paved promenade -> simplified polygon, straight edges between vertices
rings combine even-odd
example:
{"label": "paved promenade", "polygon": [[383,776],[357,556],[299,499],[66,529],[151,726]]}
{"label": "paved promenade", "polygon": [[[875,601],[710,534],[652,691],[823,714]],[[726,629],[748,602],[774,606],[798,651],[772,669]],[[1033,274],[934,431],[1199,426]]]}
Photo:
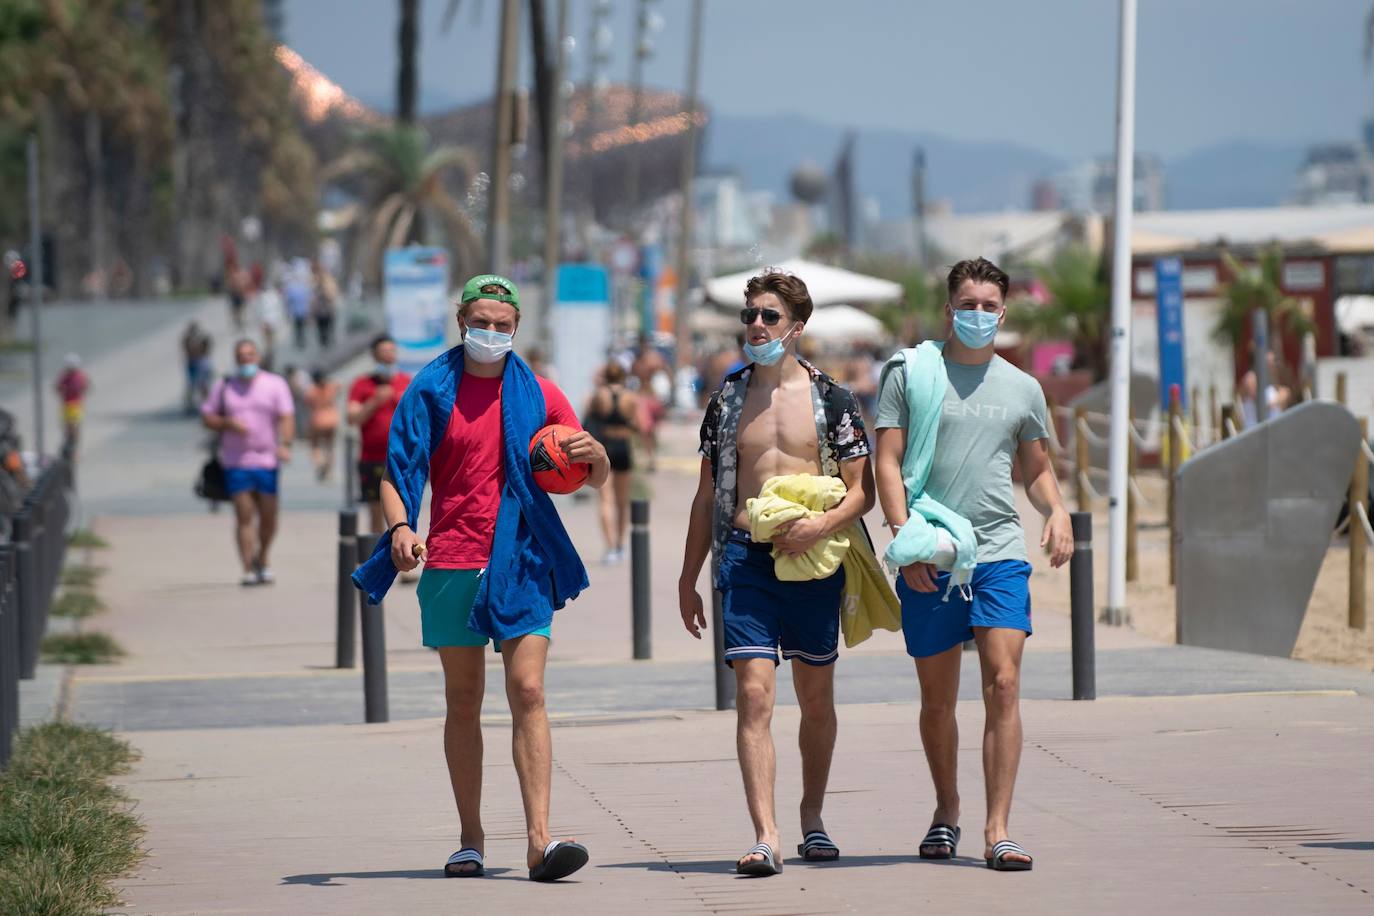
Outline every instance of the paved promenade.
{"label": "paved promenade", "polygon": [[[440,744],[441,684],[436,657],[420,646],[413,588],[399,587],[386,604],[391,723],[362,725],[361,673],[333,669],[337,484],[314,483],[301,453],[285,477],[283,535],[274,560],[280,582],[271,588],[238,587],[226,512],[210,515],[188,495],[199,432],[174,416],[178,391],[138,381],[139,340],[94,360],[97,377],[115,379],[94,403],[81,483],[91,523],[113,545],[95,560],[109,569],[99,588],[111,610],[88,624],[113,633],[131,653],[118,665],[45,671],[23,690],[30,721],[54,711],[122,731],[144,756],[126,782],[148,827],[149,860],[126,885],[129,913],[293,913],[589,912],[896,913],[922,907],[1010,913],[1365,913],[1374,908],[1374,673],[1153,643],[1127,629],[1098,627],[1098,701],[1070,702],[1066,589],[1063,574],[1041,574],[1025,668],[1026,742],[1012,834],[1037,857],[1032,874],[995,874],[982,867],[981,711],[972,656],[965,666],[961,710],[965,842],[955,863],[918,863],[915,853],[933,803],[916,729],[915,674],[896,634],[880,634],[839,662],[840,738],[825,821],[845,856],[836,866],[806,866],[790,855],[784,874],[769,880],[738,880],[731,862],[753,843],[734,756],[733,714],[713,711],[711,644],[688,638],[676,616],[675,583],[693,471],[691,421],[671,428],[664,468],[652,478],[653,662],[631,662],[628,566],[601,567],[594,502],[565,500],[565,518],[590,568],[593,588],[555,621],[547,699],[555,727],[554,831],[588,843],[593,863],[559,887],[524,881],[523,830],[497,659],[488,670],[485,801],[489,879],[442,881],[439,868],[458,840]],[[774,733],[779,747],[778,805],[786,853],[798,843],[797,715],[784,669]]]}

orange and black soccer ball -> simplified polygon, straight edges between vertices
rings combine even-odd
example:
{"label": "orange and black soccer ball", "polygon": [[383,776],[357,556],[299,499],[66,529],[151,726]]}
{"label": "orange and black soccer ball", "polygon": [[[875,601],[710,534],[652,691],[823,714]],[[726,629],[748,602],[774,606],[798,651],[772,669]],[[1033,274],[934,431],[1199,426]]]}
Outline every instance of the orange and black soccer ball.
{"label": "orange and black soccer ball", "polygon": [[578,432],[572,428],[564,425],[553,424],[540,429],[530,441],[529,457],[535,481],[546,493],[569,494],[580,488],[588,479],[590,468],[588,464],[571,462],[561,446],[561,442]]}

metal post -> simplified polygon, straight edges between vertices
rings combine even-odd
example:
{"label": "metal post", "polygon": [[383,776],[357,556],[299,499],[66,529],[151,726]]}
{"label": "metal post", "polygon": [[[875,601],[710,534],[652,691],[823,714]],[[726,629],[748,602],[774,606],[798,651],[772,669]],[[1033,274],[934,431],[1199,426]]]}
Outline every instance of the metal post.
{"label": "metal post", "polygon": [[[703,12],[704,0],[693,0],[690,50],[688,62],[686,115],[688,119],[680,182],[682,198],[678,242],[675,302],[676,369],[679,371],[693,362],[692,337],[687,297],[690,286],[690,264],[694,227],[694,208],[693,185],[696,169],[696,159],[698,138],[697,117]],[[675,383],[673,390],[675,396],[678,389]]]}
{"label": "metal post", "polygon": [[[646,44],[648,13],[648,0],[636,0],[636,21],[631,59],[631,80],[632,98],[628,124],[632,129],[638,126],[642,116],[643,64],[648,55]],[[641,159],[643,143],[635,139],[628,147],[629,159],[626,170],[625,202],[628,209],[624,225],[631,225],[639,196]],[[649,333],[652,328],[644,327],[644,332]]]}
{"label": "metal post", "polygon": [[634,499],[631,504],[631,550],[633,659],[646,660],[652,658],[651,631],[650,560],[649,525],[649,502],[645,499]]}
{"label": "metal post", "polygon": [[1335,398],[1337,402],[1343,405],[1347,404],[1347,376],[1346,372],[1342,371],[1336,374],[1335,393]]}
{"label": "metal post", "polygon": [[[384,609],[382,604],[370,605],[364,592],[358,590],[358,597],[361,626],[365,719],[367,723],[389,722]],[[376,533],[360,534],[357,539],[358,557],[370,556],[378,539]]]}
{"label": "metal post", "polygon": [[1109,453],[1109,539],[1107,611],[1111,618],[1124,618],[1126,601],[1125,574],[1127,466],[1127,408],[1130,398],[1131,354],[1131,310],[1132,268],[1131,249],[1135,146],[1135,108],[1136,0],[1120,0],[1120,24],[1114,241],[1112,275],[1111,390],[1111,423]]}
{"label": "metal post", "polygon": [[1072,683],[1074,700],[1095,700],[1095,651],[1093,575],[1092,516],[1086,512],[1075,512],[1070,515],[1074,541],[1074,552],[1070,562]]}
{"label": "metal post", "polygon": [[493,134],[492,172],[490,188],[487,261],[490,271],[503,275],[508,269],[510,241],[509,224],[511,161],[511,145],[514,115],[514,94],[519,55],[519,26],[520,0],[502,0],[496,95],[496,116]]}
{"label": "metal post", "polygon": [[[1127,497],[1126,558],[1126,582],[1138,581],[1138,503],[1134,487],[1128,487]],[[1138,448],[1133,436],[1129,442],[1128,457],[1128,479],[1133,482],[1136,476],[1138,461]],[[1134,410],[1130,410],[1129,416],[1131,427],[1134,428],[1135,420]]]}
{"label": "metal post", "polygon": [[355,636],[356,626],[355,601],[355,588],[350,578],[359,563],[357,531],[357,511],[351,507],[345,507],[339,511],[339,534],[337,579],[336,648],[336,668],[352,668],[356,666],[356,651]]}
{"label": "metal post", "polygon": [[41,232],[39,165],[37,135],[30,135],[27,146],[30,223],[29,302],[31,310],[34,384],[34,417],[35,431],[34,448],[41,464],[44,453],[44,379],[42,365],[42,342],[41,317],[44,288],[44,269]]}
{"label": "metal post", "polygon": [[1202,433],[1204,425],[1202,410],[1201,391],[1198,386],[1192,386],[1189,413],[1192,430],[1192,435],[1196,449],[1204,448],[1204,441]]}
{"label": "metal post", "polygon": [[1074,409],[1075,462],[1076,468],[1075,481],[1078,510],[1088,512],[1092,509],[1091,499],[1087,488],[1091,459],[1090,444],[1084,432],[1087,424],[1085,407],[1079,406]]}
{"label": "metal post", "polygon": [[1257,308],[1252,311],[1252,332],[1254,356],[1253,361],[1253,368],[1256,375],[1256,388],[1255,401],[1257,422],[1262,423],[1268,419],[1269,413],[1267,394],[1269,383],[1268,355],[1269,351],[1267,313],[1262,309]]}
{"label": "metal post", "polygon": [[343,507],[348,508],[356,505],[357,501],[358,488],[354,485],[357,472],[355,454],[356,440],[350,431],[344,435],[343,460],[344,464],[341,475],[343,490]]}
{"label": "metal post", "polygon": [[1217,399],[1217,390],[1215,385],[1210,385],[1209,390],[1209,414],[1211,426],[1209,441],[1214,443],[1222,439],[1222,421]]}
{"label": "metal post", "polygon": [[0,548],[0,769],[6,766],[11,754],[13,734],[19,724],[19,696],[20,656],[18,642],[18,629],[16,591],[14,587],[14,552],[7,544]]}
{"label": "metal post", "polygon": [[[1368,473],[1369,465],[1362,448],[1356,452],[1356,464],[1350,487],[1348,514],[1349,550],[1349,627],[1364,630],[1366,625],[1366,544],[1364,527],[1361,523],[1358,513],[1367,504],[1369,480]],[[1360,417],[1360,435],[1362,443],[1368,440],[1368,420]]]}
{"label": "metal post", "polygon": [[720,592],[712,587],[712,610],[711,629],[713,633],[715,684],[715,701],[717,710],[735,709],[736,685],[733,670],[724,663],[724,650],[722,596]]}
{"label": "metal post", "polygon": [[11,540],[15,550],[16,600],[18,615],[18,641],[20,664],[20,677],[29,681],[35,676],[36,664],[41,633],[38,629],[38,587],[36,561],[32,540],[33,526],[28,507],[13,517]]}
{"label": "metal post", "polygon": [[566,67],[568,0],[558,0],[553,85],[550,116],[551,136],[546,139],[549,161],[546,171],[545,204],[544,275],[543,299],[539,316],[539,337],[541,345],[547,348],[552,342],[553,310],[557,295],[557,268],[562,259],[561,233],[564,156],[564,86]]}
{"label": "metal post", "polygon": [[1183,446],[1182,437],[1178,432],[1178,428],[1181,424],[1180,394],[1177,385],[1170,385],[1169,416],[1167,513],[1169,536],[1168,548],[1169,566],[1169,584],[1174,586],[1176,578],[1176,547],[1177,539],[1175,502],[1178,472],[1183,461]]}

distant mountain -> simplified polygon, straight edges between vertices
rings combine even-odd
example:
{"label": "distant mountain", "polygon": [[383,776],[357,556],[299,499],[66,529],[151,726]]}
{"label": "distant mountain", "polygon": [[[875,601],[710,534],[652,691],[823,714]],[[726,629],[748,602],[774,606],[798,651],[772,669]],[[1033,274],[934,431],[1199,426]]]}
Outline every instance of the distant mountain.
{"label": "distant mountain", "polygon": [[1281,204],[1292,190],[1298,170],[1306,154],[1306,144],[1271,144],[1251,141],[1235,140],[1207,146],[1186,155],[1165,162],[1168,209],[1199,209],[1229,207],[1271,206]]}
{"label": "distant mountain", "polygon": [[[911,211],[911,158],[918,145],[926,150],[928,200],[949,200],[957,214],[1028,208],[1032,183],[1071,164],[1066,160],[1020,144],[963,141],[927,132],[860,129],[855,147],[857,187],[860,195],[878,199],[884,219],[900,218]],[[1165,162],[1168,208],[1195,209],[1278,205],[1289,193],[1306,150],[1305,144],[1271,144],[1239,140],[1214,144]],[[803,116],[774,115],[754,117],[714,114],[707,130],[706,157],[711,167],[739,171],[748,186],[787,195],[788,177],[796,166],[807,160],[830,172],[846,129]]]}
{"label": "distant mountain", "polygon": [[[927,171],[927,198],[949,200],[957,212],[977,212],[1028,207],[1032,181],[1061,167],[1064,161],[1040,151],[1012,143],[965,142],[925,132],[859,129],[854,156],[858,194],[878,199],[884,219],[899,218],[911,211],[911,168],[913,152],[918,146],[925,148]],[[714,114],[707,129],[706,158],[711,167],[739,171],[747,186],[786,195],[788,178],[797,166],[808,160],[829,172],[847,129],[803,116],[773,115],[755,117]]]}

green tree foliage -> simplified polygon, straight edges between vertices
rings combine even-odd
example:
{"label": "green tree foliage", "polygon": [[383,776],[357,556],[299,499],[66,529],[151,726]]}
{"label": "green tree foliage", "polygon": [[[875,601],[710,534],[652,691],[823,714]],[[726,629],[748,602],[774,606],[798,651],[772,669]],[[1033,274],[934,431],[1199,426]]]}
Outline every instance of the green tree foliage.
{"label": "green tree foliage", "polygon": [[1230,345],[1238,353],[1247,336],[1254,310],[1262,310],[1266,316],[1270,347],[1278,352],[1278,338],[1285,334],[1301,336],[1314,330],[1314,323],[1299,301],[1282,293],[1283,255],[1278,245],[1261,252],[1256,266],[1243,265],[1228,253],[1223,254],[1224,265],[1232,278],[1221,290],[1222,309],[1213,331],[1216,341]]}
{"label": "green tree foliage", "polygon": [[1107,369],[1106,334],[1110,321],[1110,291],[1098,257],[1085,246],[1069,246],[1058,251],[1050,262],[1036,269],[1036,275],[1048,292],[1048,301],[1040,305],[1027,305],[1012,312],[1013,327],[1032,340],[1062,340],[1072,342],[1075,352],[1074,367],[1091,370],[1094,381],[1105,379]]}
{"label": "green tree foliage", "polygon": [[362,257],[372,280],[379,278],[384,250],[403,245],[409,240],[417,220],[442,227],[453,256],[450,269],[455,278],[475,270],[482,255],[482,244],[466,211],[451,194],[445,179],[454,176],[459,186],[466,187],[477,174],[476,160],[467,149],[454,146],[431,147],[427,133],[421,127],[399,124],[391,128],[370,132],[353,148],[323,168],[320,175],[323,183],[352,179],[360,183],[366,203],[363,219]]}

